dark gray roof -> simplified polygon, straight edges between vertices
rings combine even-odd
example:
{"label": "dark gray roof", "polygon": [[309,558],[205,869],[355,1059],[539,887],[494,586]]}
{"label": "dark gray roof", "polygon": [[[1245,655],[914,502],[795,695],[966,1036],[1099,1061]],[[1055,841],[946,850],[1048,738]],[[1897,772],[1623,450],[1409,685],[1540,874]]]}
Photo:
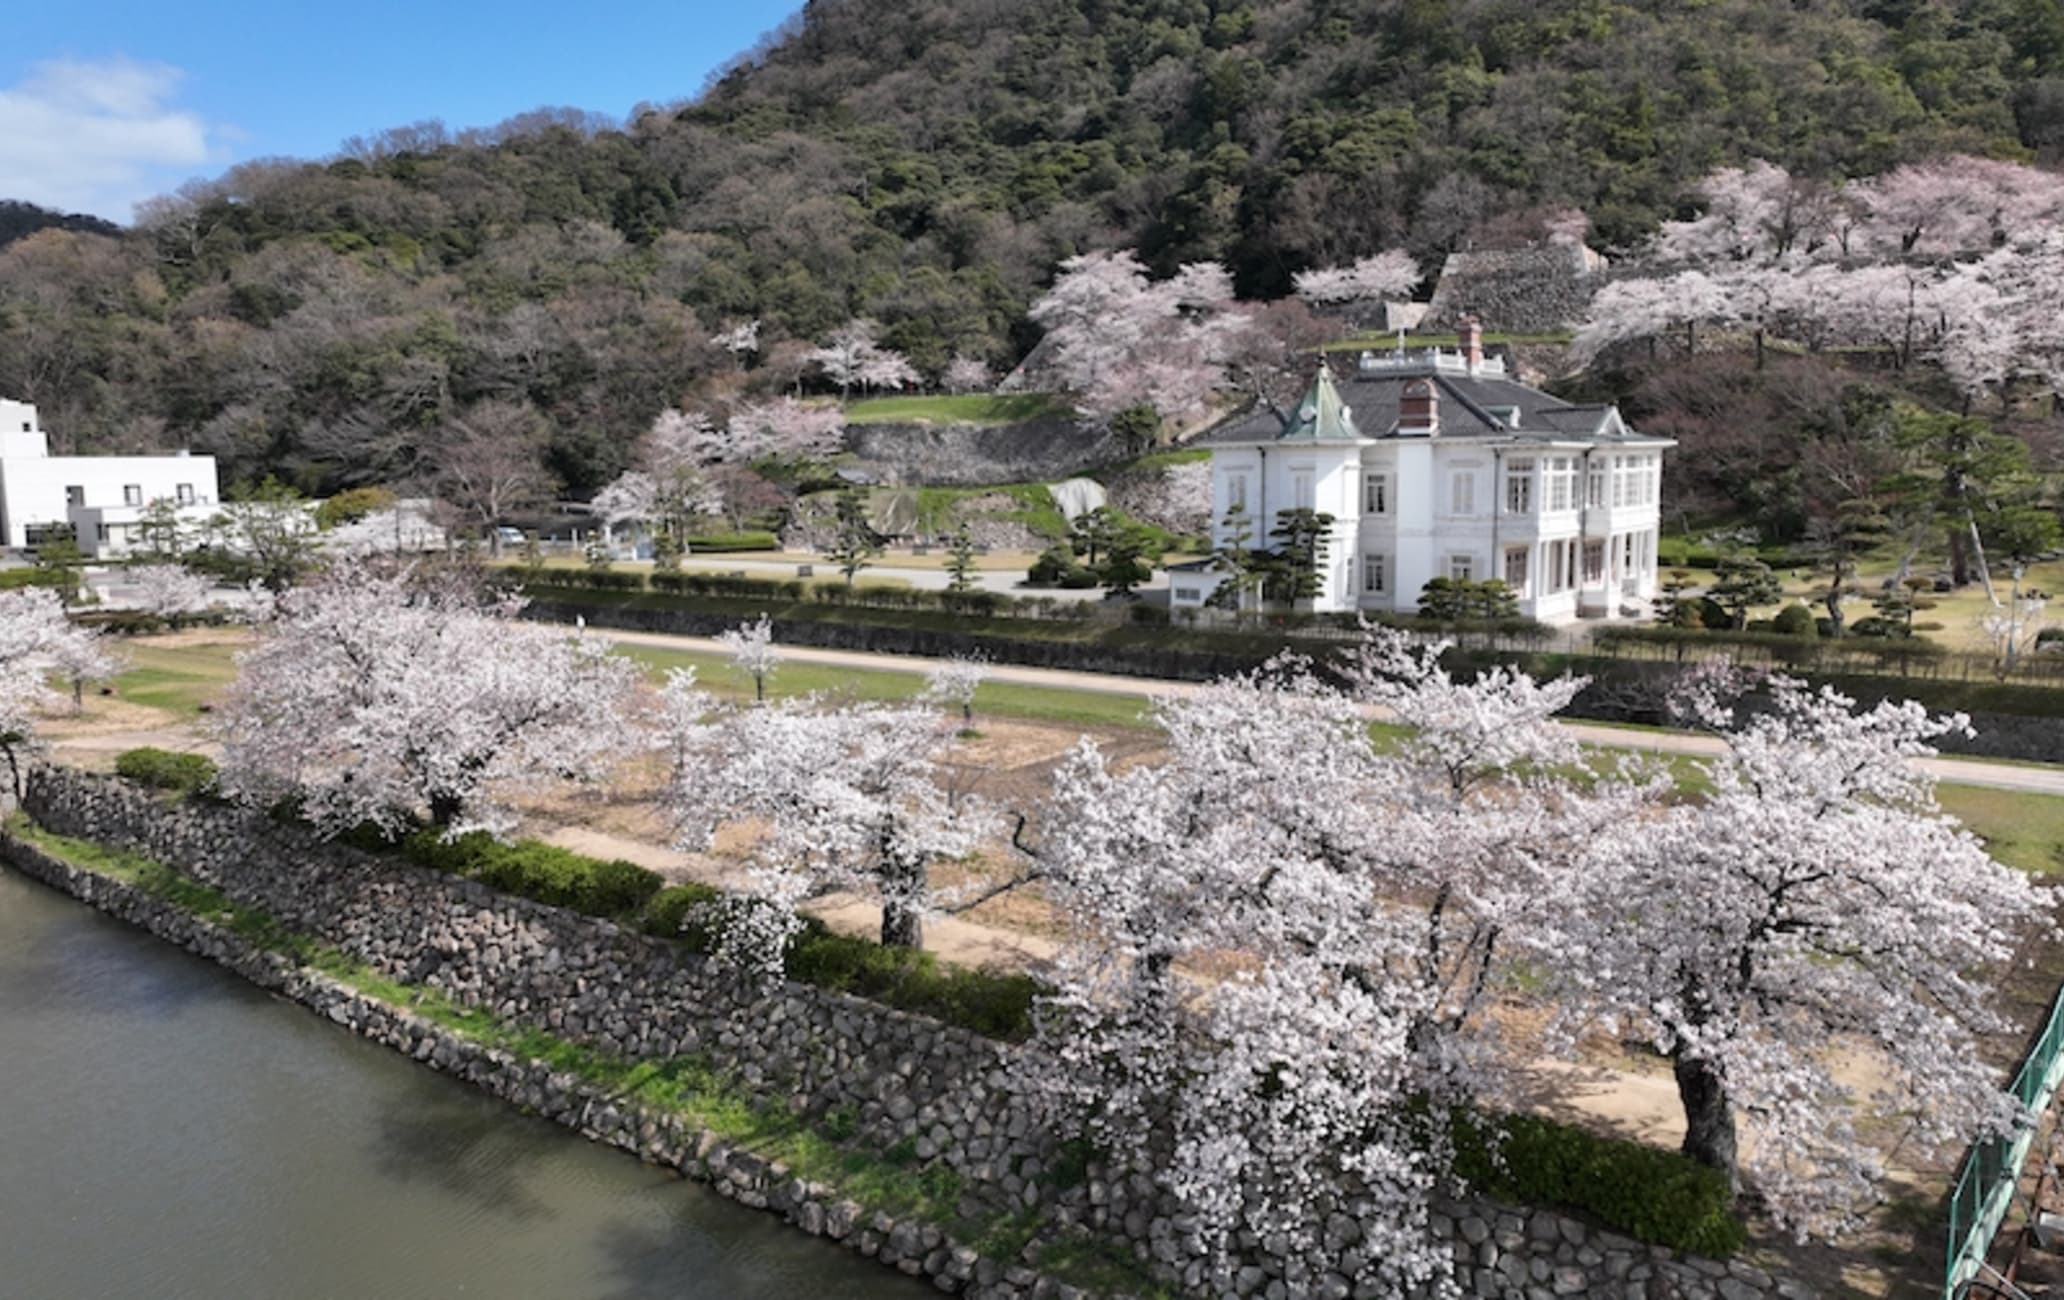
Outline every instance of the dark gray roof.
{"label": "dark gray roof", "polygon": [[[1340,399],[1351,409],[1353,425],[1364,438],[1382,439],[1396,436],[1402,389],[1415,378],[1433,382],[1438,395],[1439,437],[1443,439],[1479,438],[1511,441],[1579,439],[1613,441],[1656,441],[1631,432],[1609,435],[1604,431],[1615,408],[1608,405],[1577,405],[1500,375],[1469,375],[1456,369],[1429,366],[1423,369],[1390,369],[1369,373],[1352,369],[1335,382]],[[1259,404],[1229,418],[1197,438],[1191,445],[1206,447],[1282,440],[1285,433],[1283,416]],[[1517,410],[1517,427],[1500,417],[1506,410]]]}

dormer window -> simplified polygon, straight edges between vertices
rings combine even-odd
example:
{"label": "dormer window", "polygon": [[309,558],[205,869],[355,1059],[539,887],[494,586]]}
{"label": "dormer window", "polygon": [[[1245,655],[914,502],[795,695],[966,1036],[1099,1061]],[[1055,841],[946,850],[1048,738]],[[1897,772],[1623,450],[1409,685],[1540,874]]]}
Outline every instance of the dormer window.
{"label": "dormer window", "polygon": [[1517,429],[1520,424],[1520,408],[1516,406],[1486,406],[1486,411],[1500,424],[1506,427]]}

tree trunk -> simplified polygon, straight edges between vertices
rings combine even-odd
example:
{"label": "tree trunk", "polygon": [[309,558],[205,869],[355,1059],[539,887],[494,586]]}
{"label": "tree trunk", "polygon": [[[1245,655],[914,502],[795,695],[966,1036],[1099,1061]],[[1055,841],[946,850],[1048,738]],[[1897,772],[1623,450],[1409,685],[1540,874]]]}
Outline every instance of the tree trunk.
{"label": "tree trunk", "polygon": [[1973,558],[1979,578],[1985,588],[1989,602],[1996,608],[2000,606],[2000,601],[1991,578],[1982,540],[1975,517],[1968,520],[1968,530]]}
{"label": "tree trunk", "polygon": [[1842,611],[1843,596],[1839,589],[1831,589],[1825,599],[1825,603],[1830,619],[1830,637],[1839,639],[1844,633],[1844,621]]}
{"label": "tree trunk", "polygon": [[925,899],[927,880],[926,863],[923,857],[902,852],[893,820],[883,825],[878,844],[882,919],[880,941],[884,947],[922,948],[922,915],[910,903]]}
{"label": "tree trunk", "polygon": [[880,939],[882,946],[917,949],[923,947],[922,920],[919,913],[891,903],[884,903]]}
{"label": "tree trunk", "polygon": [[1740,1191],[1736,1124],[1722,1079],[1709,1061],[1679,1057],[1673,1058],[1673,1071],[1687,1123],[1687,1131],[1681,1150],[1687,1157],[1724,1173],[1731,1193]]}
{"label": "tree trunk", "polygon": [[456,820],[462,809],[463,801],[459,796],[443,793],[432,795],[429,801],[430,816],[433,826],[440,828],[449,828]]}

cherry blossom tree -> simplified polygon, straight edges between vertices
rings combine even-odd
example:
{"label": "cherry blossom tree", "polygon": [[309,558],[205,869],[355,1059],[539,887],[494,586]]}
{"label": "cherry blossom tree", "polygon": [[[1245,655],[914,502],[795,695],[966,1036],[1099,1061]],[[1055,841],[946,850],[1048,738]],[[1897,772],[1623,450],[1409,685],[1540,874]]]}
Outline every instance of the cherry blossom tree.
{"label": "cherry blossom tree", "polygon": [[[1599,828],[1573,904],[1554,913],[1565,929],[1554,971],[1570,1004],[1601,1017],[1608,1031],[1647,1038],[1671,1063],[1688,1122],[1684,1151],[1734,1178],[1747,1175],[1777,1218],[1803,1235],[1845,1231],[1882,1185],[1881,1130],[1925,1143],[1962,1143],[2016,1116],[1976,1036],[2009,1029],[1986,973],[2012,954],[2021,927],[2048,920],[2049,908],[2024,876],[1993,861],[1976,839],[1938,808],[1931,781],[1914,767],[1940,736],[1969,731],[1963,717],[1932,717],[1912,701],[1859,711],[1835,690],[1772,678],[1769,706],[1729,732],[1727,755],[1702,766],[1712,793]],[[1736,1139],[1739,1118],[1752,1125],[1756,1140],[1746,1153]]]}
{"label": "cherry blossom tree", "polygon": [[1403,249],[1394,249],[1355,261],[1352,265],[1299,272],[1292,279],[1298,297],[1315,306],[1338,307],[1408,298],[1421,276],[1415,259]]}
{"label": "cherry blossom tree", "polygon": [[313,822],[330,834],[368,821],[393,831],[419,813],[447,832],[476,828],[502,833],[515,823],[504,792],[518,787],[599,778],[636,738],[625,724],[639,679],[638,669],[599,639],[517,620],[513,602],[492,603],[455,582],[433,583],[410,567],[338,566],[316,583],[283,595],[254,648],[239,656],[237,676],[218,715],[225,792],[261,802],[296,794]]}
{"label": "cherry blossom tree", "polygon": [[713,336],[711,342],[716,346],[729,352],[741,362],[759,349],[761,322],[757,317],[731,327]]}
{"label": "cherry blossom tree", "polygon": [[20,796],[24,764],[42,749],[35,730],[37,712],[53,705],[59,698],[49,685],[52,676],[61,674],[72,680],[74,708],[79,706],[83,680],[111,675],[117,668],[98,631],[70,622],[62,599],[49,588],[27,587],[0,592],[0,755],[6,761],[15,795]]}
{"label": "cherry blossom tree", "polygon": [[1248,320],[1233,302],[1230,274],[1214,263],[1189,264],[1164,281],[1152,281],[1133,252],[1121,251],[1079,255],[1063,262],[1053,287],[1030,307],[1029,316],[1046,330],[1052,370],[1061,386],[1075,394],[1079,411],[1092,418],[1107,419],[1133,408],[1150,407],[1163,418],[1187,419],[1203,411],[1224,379],[1225,362]]}
{"label": "cherry blossom tree", "polygon": [[883,347],[878,343],[879,325],[870,319],[860,318],[849,322],[833,332],[827,344],[808,353],[807,360],[840,388],[840,401],[846,400],[854,387],[895,389],[914,385],[920,380],[915,370],[901,353]]}
{"label": "cherry blossom tree", "polygon": [[962,394],[986,392],[995,385],[995,376],[988,364],[980,359],[957,353],[947,365],[942,377],[943,386],[951,393]]}
{"label": "cherry blossom tree", "polygon": [[127,579],[136,590],[138,607],[155,616],[168,620],[207,609],[214,584],[208,577],[176,564],[136,565],[127,571]]}
{"label": "cherry blossom tree", "polygon": [[766,681],[776,670],[782,658],[774,642],[770,615],[762,614],[758,620],[721,633],[718,639],[730,651],[732,665],[752,678],[754,685],[756,703],[764,704],[766,699]]}
{"label": "cherry blossom tree", "polygon": [[1112,501],[1134,518],[1180,534],[1201,535],[1210,529],[1212,505],[1211,467],[1207,460],[1171,464],[1141,473],[1129,475],[1113,484]]}
{"label": "cherry blossom tree", "polygon": [[943,662],[928,673],[920,697],[923,701],[952,707],[959,712],[963,728],[972,728],[974,719],[972,708],[975,696],[981,684],[988,676],[988,664],[981,659],[968,657],[954,657]]}
{"label": "cherry blossom tree", "polygon": [[766,402],[746,405],[734,412],[730,421],[731,443],[724,461],[755,460],[771,456],[792,459],[821,459],[835,454],[842,448],[845,426],[844,412],[836,406],[822,403],[806,403],[785,395]]}
{"label": "cherry blossom tree", "polygon": [[980,804],[952,789],[942,762],[952,734],[945,721],[927,708],[865,704],[831,707],[804,696],[734,712],[722,720],[709,747],[693,760],[696,779],[674,792],[672,811],[688,845],[704,844],[719,824],[751,817],[763,826],[750,871],[751,895],[760,902],[756,920],[743,917],[723,956],[764,972],[776,972],[802,902],[833,892],[851,893],[880,905],[884,946],[921,947],[923,919],[941,906],[928,878],[934,862],[971,851],[992,820]]}
{"label": "cherry blossom tree", "polygon": [[[1312,1201],[1346,1180],[1369,1209],[1357,1225],[1367,1242],[1351,1285],[1392,1294],[1444,1280],[1453,1257],[1428,1234],[1428,1199],[1448,1164],[1445,1126],[1407,1118],[1505,1093],[1494,1020],[1482,1014],[1505,954],[1541,955],[1537,919],[1555,913],[1579,846],[1654,797],[1654,783],[1612,779],[1580,785],[1558,775],[1576,760],[1574,743],[1551,719],[1582,683],[1537,683],[1510,670],[1459,682],[1439,668],[1440,646],[1413,647],[1391,631],[1372,629],[1346,669],[1348,691],[1322,684],[1295,659],[1156,706],[1170,749],[1166,763],[1113,769],[1089,741],[1062,764],[1036,853],[1049,893],[1078,927],[1054,970],[1057,992],[1041,1021],[1041,1052],[1027,1065],[1035,1091],[1120,1159],[1140,1160],[1180,1200],[1221,1271],[1232,1268],[1238,1241],[1281,1241],[1286,1281],[1312,1283],[1339,1262],[1307,1214]],[[1370,703],[1391,709],[1413,729],[1399,745],[1377,749],[1363,712]]]}

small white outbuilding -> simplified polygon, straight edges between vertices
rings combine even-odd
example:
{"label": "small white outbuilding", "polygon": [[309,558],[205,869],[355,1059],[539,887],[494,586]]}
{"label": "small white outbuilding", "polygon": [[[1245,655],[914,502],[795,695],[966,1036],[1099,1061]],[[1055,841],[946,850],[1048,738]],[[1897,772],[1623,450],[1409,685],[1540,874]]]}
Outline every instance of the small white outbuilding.
{"label": "small white outbuilding", "polygon": [[172,502],[183,531],[196,532],[218,510],[219,488],[215,458],[182,450],[154,455],[112,456],[52,456],[34,404],[0,398],[0,541],[10,548],[33,548],[54,527],[70,525],[83,554],[92,558],[120,558],[143,541],[141,526],[153,501]]}

